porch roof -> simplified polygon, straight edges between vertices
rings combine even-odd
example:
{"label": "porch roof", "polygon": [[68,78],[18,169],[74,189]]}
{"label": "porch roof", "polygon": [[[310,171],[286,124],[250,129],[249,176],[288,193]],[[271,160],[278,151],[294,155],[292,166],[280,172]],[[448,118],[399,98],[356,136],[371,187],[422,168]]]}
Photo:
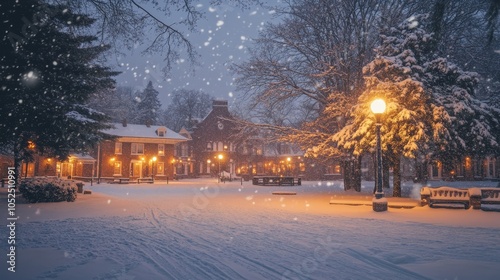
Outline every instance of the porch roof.
{"label": "porch roof", "polygon": [[69,158],[67,159],[72,160],[74,160],[84,162],[88,162],[93,163],[97,161],[92,157],[90,155],[78,154],[70,154]]}

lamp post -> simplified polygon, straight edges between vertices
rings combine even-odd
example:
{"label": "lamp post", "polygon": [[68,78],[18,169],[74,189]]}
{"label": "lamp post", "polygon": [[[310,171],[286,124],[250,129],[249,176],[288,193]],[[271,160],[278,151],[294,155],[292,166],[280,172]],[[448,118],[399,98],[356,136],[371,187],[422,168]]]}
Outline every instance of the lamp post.
{"label": "lamp post", "polygon": [[291,163],[291,158],[289,157],[287,157],[287,164],[288,176],[291,176],[291,166],[290,161]]}
{"label": "lamp post", "polygon": [[220,182],[220,162],[223,158],[223,156],[224,155],[220,154],[218,156],[218,182]]}
{"label": "lamp post", "polygon": [[175,165],[176,161],[174,157],[172,160],[172,171],[173,177],[172,177],[174,181],[176,178],[176,174]]}
{"label": "lamp post", "polygon": [[375,185],[376,191],[372,203],[373,210],[377,212],[387,211],[387,201],[384,195],[382,188],[382,162],[381,141],[380,130],[381,126],[380,117],[384,113],[386,109],[386,105],[384,100],[380,99],[375,99],[371,104],[371,110],[375,116],[376,120],[376,151],[377,173],[377,179]]}
{"label": "lamp post", "polygon": [[155,155],[152,159],[152,167],[151,174],[152,172],[151,176],[153,181],[154,181],[155,167],[155,163],[157,159],[157,158]]}

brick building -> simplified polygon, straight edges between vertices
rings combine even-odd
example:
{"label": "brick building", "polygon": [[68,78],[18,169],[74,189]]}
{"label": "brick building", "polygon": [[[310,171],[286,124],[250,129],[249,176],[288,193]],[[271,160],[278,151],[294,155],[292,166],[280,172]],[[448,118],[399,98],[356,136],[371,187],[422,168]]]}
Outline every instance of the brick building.
{"label": "brick building", "polygon": [[188,145],[192,154],[193,164],[193,174],[197,176],[204,175],[216,176],[217,173],[223,171],[228,173],[232,176],[236,176],[236,165],[239,158],[237,151],[238,142],[237,144],[233,137],[238,131],[235,124],[229,120],[234,120],[228,109],[228,102],[224,100],[213,100],[211,112],[202,120],[197,124],[191,134],[192,140]]}
{"label": "brick building", "polygon": [[125,122],[121,124],[115,124],[116,127],[103,132],[117,137],[115,141],[105,141],[100,144],[96,151],[92,152],[92,157],[97,160],[96,175],[99,179],[127,178],[134,179],[154,176],[155,179],[162,180],[169,178],[173,178],[174,174],[173,166],[169,164],[174,160],[174,151],[175,145],[189,140],[187,138],[163,126],[128,124]]}

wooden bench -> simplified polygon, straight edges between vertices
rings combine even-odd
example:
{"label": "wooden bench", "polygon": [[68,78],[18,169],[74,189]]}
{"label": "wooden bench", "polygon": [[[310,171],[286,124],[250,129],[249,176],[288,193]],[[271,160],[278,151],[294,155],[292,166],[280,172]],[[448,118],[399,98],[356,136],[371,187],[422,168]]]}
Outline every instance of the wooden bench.
{"label": "wooden bench", "polygon": [[138,178],[137,181],[139,183],[154,183],[154,179],[151,177],[146,177],[144,178]]}
{"label": "wooden bench", "polygon": [[292,186],[297,185],[301,185],[301,178],[288,177],[270,176],[264,176],[260,177],[255,177],[251,180],[253,185],[274,186],[279,186],[288,185]]}
{"label": "wooden bench", "polygon": [[466,209],[470,209],[470,197],[468,189],[462,189],[447,187],[423,187],[421,190],[421,197],[422,205],[429,205],[429,207],[433,207],[436,205],[450,206],[458,205],[462,205]]}
{"label": "wooden bench", "polygon": [[112,181],[115,183],[123,184],[127,184],[131,181],[130,180],[129,178],[116,178]]}
{"label": "wooden bench", "polygon": [[469,191],[471,200],[471,204],[474,209],[490,210],[494,210],[499,211],[500,209],[500,188],[470,188]]}

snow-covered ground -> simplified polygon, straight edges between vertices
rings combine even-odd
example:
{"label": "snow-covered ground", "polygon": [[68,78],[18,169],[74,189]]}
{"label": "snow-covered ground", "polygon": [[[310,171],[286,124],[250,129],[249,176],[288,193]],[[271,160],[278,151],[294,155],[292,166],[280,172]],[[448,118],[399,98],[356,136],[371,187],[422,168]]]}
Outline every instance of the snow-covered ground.
{"label": "snow-covered ground", "polygon": [[[363,193],[344,192],[340,182],[303,182],[303,186],[287,187],[272,187],[254,186],[249,182],[230,182],[218,184],[215,179],[197,179],[163,183],[131,185],[103,184],[84,187],[93,191],[91,195],[79,195],[75,202],[25,204],[18,200],[16,210],[19,217],[16,229],[16,273],[7,272],[6,189],[0,189],[1,229],[2,266],[0,279],[460,279],[500,279],[500,213],[469,209],[432,209],[428,207],[417,207],[410,209],[389,208],[387,212],[375,213],[370,206],[331,205],[330,200],[354,199],[370,200],[374,182],[363,182]],[[496,182],[430,182],[433,186],[444,185],[457,187],[496,186]],[[405,194],[418,194],[419,186],[408,183],[404,186]],[[294,191],[297,195],[272,195],[273,191]],[[389,197],[389,202],[399,200]],[[409,198],[399,201],[412,202]]]}

